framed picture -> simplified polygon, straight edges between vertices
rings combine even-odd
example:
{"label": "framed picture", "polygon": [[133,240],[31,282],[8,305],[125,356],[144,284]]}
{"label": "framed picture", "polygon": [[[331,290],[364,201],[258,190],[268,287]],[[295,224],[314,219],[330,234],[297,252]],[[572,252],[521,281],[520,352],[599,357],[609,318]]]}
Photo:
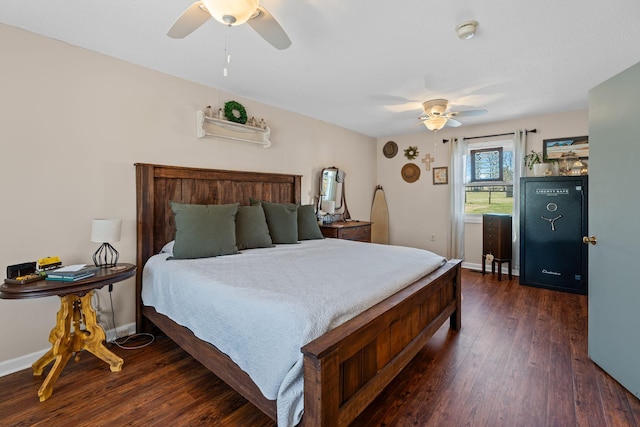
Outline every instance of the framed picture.
{"label": "framed picture", "polygon": [[570,152],[581,158],[589,158],[589,147],[588,136],[580,136],[578,137],[571,137],[551,139],[547,139],[543,140],[543,161],[545,162],[555,160],[559,160],[563,154],[570,153]]}
{"label": "framed picture", "polygon": [[443,184],[448,184],[448,167],[434,167],[433,170],[433,183],[434,185]]}

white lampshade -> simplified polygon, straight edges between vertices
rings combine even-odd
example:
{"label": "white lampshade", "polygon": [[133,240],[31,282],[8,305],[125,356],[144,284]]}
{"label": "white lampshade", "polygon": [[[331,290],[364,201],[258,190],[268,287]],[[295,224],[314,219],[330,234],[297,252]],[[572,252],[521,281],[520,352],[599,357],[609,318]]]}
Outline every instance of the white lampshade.
{"label": "white lampshade", "polygon": [[116,219],[95,219],[92,221],[91,240],[93,242],[99,243],[114,242],[118,242],[121,236],[122,220]]}
{"label": "white lampshade", "polygon": [[447,118],[438,116],[434,116],[424,121],[425,126],[430,130],[435,131],[442,129],[445,125],[447,121]]}
{"label": "white lampshade", "polygon": [[256,11],[260,0],[202,0],[212,17],[222,23],[229,25],[239,25],[245,23]]}

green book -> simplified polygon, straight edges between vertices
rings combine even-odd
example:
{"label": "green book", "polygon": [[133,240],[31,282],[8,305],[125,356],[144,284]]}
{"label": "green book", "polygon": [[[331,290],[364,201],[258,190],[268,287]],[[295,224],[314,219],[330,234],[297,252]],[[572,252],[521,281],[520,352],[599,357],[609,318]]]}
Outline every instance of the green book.
{"label": "green book", "polygon": [[49,275],[45,278],[50,281],[58,281],[69,282],[78,281],[95,275],[95,272],[90,272],[85,274],[77,276],[69,276]]}
{"label": "green book", "polygon": [[58,278],[67,277],[73,278],[82,276],[87,277],[87,274],[95,274],[99,267],[84,265],[74,265],[72,266],[68,266],[49,271],[47,275],[50,278],[54,277]]}

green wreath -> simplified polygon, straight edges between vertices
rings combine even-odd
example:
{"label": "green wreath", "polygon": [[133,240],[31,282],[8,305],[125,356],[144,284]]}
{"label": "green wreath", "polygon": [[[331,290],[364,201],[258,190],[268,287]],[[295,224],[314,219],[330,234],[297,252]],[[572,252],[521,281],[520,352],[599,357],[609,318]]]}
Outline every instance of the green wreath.
{"label": "green wreath", "polygon": [[224,111],[226,119],[233,122],[237,123],[246,124],[247,120],[247,114],[245,108],[239,103],[235,101],[229,101],[225,103]]}
{"label": "green wreath", "polygon": [[418,155],[419,154],[418,147],[416,146],[409,146],[409,148],[405,149],[404,152],[405,157],[407,157],[407,159],[411,160],[415,159]]}

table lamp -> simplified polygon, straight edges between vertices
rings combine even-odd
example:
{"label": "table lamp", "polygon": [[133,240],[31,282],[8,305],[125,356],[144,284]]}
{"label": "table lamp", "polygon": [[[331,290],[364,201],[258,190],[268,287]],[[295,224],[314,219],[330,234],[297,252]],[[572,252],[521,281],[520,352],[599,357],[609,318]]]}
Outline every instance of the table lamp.
{"label": "table lamp", "polygon": [[95,219],[92,221],[91,242],[103,243],[93,255],[93,260],[96,267],[115,267],[119,257],[117,250],[109,242],[117,242],[120,240],[122,224],[122,220],[110,219]]}

